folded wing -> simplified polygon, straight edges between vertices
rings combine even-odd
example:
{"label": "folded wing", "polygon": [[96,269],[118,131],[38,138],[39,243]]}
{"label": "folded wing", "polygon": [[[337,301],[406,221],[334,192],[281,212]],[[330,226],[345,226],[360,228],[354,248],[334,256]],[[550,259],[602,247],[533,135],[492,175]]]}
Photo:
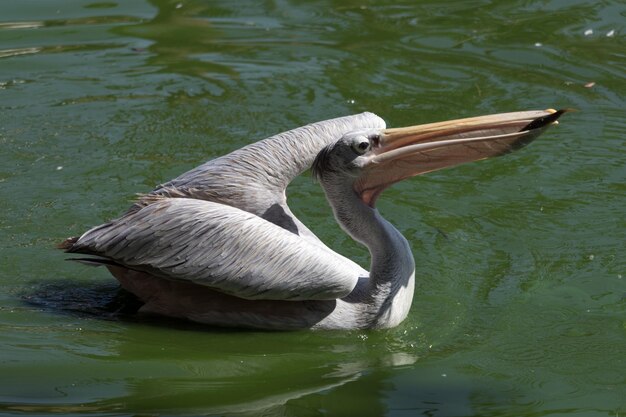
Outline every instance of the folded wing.
{"label": "folded wing", "polygon": [[232,295],[248,299],[301,300],[342,298],[352,291],[362,270],[346,267],[345,262],[337,262],[337,255],[257,216],[236,208],[213,202],[184,198],[156,198],[154,202],[115,220],[87,231],[69,248],[67,252],[93,255],[129,268],[147,272],[163,278],[190,281]]}

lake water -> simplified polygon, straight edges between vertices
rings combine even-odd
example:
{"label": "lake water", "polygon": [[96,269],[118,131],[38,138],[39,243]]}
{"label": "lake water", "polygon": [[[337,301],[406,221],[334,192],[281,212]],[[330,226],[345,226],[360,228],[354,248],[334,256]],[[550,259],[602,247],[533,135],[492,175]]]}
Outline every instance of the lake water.
{"label": "lake water", "polygon": [[[625,133],[626,4],[620,1],[362,1],[132,1],[33,0],[1,2],[0,25],[0,414],[89,416],[148,415],[421,416],[626,416],[626,160]],[[122,213],[134,196],[205,161],[272,134],[318,120],[365,111],[376,112],[393,127],[496,112],[565,107],[578,109],[528,148],[509,156],[434,173],[399,184],[380,197],[379,210],[402,231],[412,245],[417,265],[416,297],[409,318],[395,330],[379,331],[272,333],[216,330],[184,323],[135,317],[117,311],[116,284],[106,271],[66,262],[54,244]],[[366,266],[367,251],[348,239],[335,224],[319,187],[306,174],[289,188],[293,209],[327,244]]]}

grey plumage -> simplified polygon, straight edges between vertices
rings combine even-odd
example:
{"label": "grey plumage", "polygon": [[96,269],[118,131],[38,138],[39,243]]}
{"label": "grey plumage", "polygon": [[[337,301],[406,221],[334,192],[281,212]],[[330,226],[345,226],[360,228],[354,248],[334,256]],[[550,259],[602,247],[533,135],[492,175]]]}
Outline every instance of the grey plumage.
{"label": "grey plumage", "polygon": [[124,266],[162,278],[188,281],[246,299],[295,300],[311,300],[336,299],[348,295],[354,288],[361,271],[356,268],[346,268],[331,250],[323,250],[298,236],[253,214],[223,204],[187,198],[171,198],[161,197],[137,211],[85,232],[71,252],[104,256]]}
{"label": "grey plumage", "polygon": [[281,133],[243,147],[228,154],[209,161],[156,188],[151,194],[179,196],[183,196],[217,202],[247,211],[300,235],[304,238],[321,243],[313,233],[293,215],[287,204],[285,191],[290,182],[309,168],[320,149],[337,140],[346,132],[364,129],[374,129],[381,130],[385,128],[385,121],[373,113],[366,112],[360,114],[332,119],[313,123]]}
{"label": "grey plumage", "polygon": [[[415,273],[413,256],[407,240],[374,209],[375,200],[387,186],[411,176],[457,164],[500,155],[530,142],[561,114],[553,111],[531,111],[479,117],[398,129],[384,129],[383,119],[368,113],[316,123],[268,138],[201,165],[143,196],[121,217],[91,229],[78,238],[70,238],[60,246],[68,252],[92,255],[88,262],[104,264],[126,289],[134,293],[145,302],[142,311],[187,319],[213,325],[279,329],[317,328],[330,329],[383,328],[396,326],[407,316],[413,297]],[[372,259],[369,273],[351,261],[329,249],[292,214],[287,205],[285,190],[289,182],[312,165],[338,222],[351,237],[368,247]]]}

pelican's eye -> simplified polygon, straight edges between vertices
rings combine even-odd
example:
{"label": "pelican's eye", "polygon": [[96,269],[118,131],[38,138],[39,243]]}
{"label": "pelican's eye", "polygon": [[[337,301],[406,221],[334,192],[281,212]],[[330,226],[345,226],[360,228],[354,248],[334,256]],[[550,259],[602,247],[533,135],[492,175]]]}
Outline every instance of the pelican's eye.
{"label": "pelican's eye", "polygon": [[370,141],[364,138],[361,138],[353,144],[352,148],[357,154],[362,155],[367,152],[370,148]]}

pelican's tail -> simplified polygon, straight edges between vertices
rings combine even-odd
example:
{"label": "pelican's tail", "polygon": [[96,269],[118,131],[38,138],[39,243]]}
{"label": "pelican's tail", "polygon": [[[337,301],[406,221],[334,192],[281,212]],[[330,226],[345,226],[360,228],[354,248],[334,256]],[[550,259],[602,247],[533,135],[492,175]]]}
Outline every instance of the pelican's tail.
{"label": "pelican's tail", "polygon": [[59,249],[67,251],[70,250],[79,239],[79,236],[73,236],[75,237],[70,237],[68,238],[56,245],[56,248]]}

